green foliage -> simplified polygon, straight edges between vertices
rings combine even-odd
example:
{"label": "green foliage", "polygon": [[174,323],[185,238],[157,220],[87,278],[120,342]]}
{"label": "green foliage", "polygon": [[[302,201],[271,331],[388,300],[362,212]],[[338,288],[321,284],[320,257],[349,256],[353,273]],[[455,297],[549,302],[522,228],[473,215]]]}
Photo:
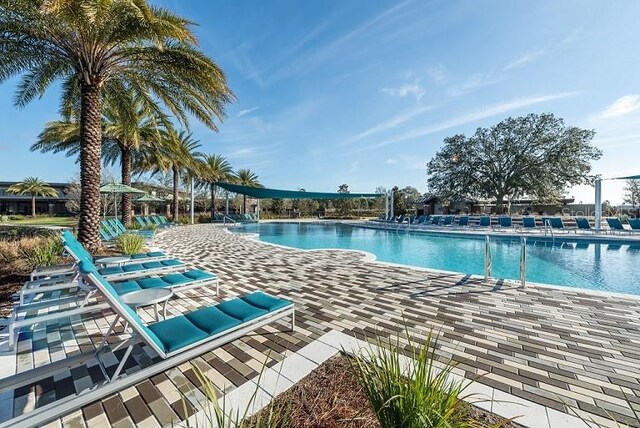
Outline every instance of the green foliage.
{"label": "green foliage", "polygon": [[[383,428],[455,428],[470,427],[474,424],[467,416],[463,401],[458,398],[469,384],[459,381],[450,381],[449,377],[455,365],[451,361],[438,365],[435,350],[437,346],[437,338],[431,331],[427,337],[425,343],[420,345],[412,340],[406,328],[404,337],[398,336],[387,341],[377,337],[376,346],[364,349],[351,360],[352,369],[362,385],[369,400]],[[404,348],[405,340],[410,350],[408,356],[412,363],[406,364],[398,351]]]}
{"label": "green foliage", "polygon": [[211,216],[209,215],[201,214],[196,217],[196,222],[199,223],[210,223],[211,221]]}
{"label": "green foliage", "polygon": [[[254,416],[249,417],[249,412],[259,391],[259,385],[255,388],[247,406],[243,409],[233,408],[233,403],[228,403],[225,394],[221,399],[221,403],[213,383],[198,367],[194,365],[194,373],[201,384],[206,398],[206,403],[202,403],[204,418],[204,423],[197,421],[193,425],[187,420],[183,428],[291,428],[291,405],[286,401],[280,404],[271,403]],[[266,367],[266,363],[262,368],[258,378],[258,385]],[[183,396],[183,405],[186,405]]]}
{"label": "green foliage", "polygon": [[640,180],[627,180],[625,184],[624,191],[625,191],[623,203],[631,205],[633,208],[640,206]]}
{"label": "green foliage", "polygon": [[45,182],[35,177],[28,177],[23,180],[7,188],[7,193],[14,194],[36,196],[43,196],[57,198],[58,196],[56,191]]}
{"label": "green foliage", "polygon": [[600,158],[603,153],[590,143],[596,132],[575,127],[565,127],[563,120],[548,113],[539,115],[533,114],[524,117],[508,118],[490,128],[478,128],[473,136],[455,135],[444,140],[444,145],[427,164],[428,183],[430,191],[445,201],[462,200],[466,198],[495,198],[499,213],[505,198],[511,200],[525,195],[541,202],[549,202],[560,198],[567,187],[592,182],[591,162]]}
{"label": "green foliage", "polygon": [[[345,218],[350,218],[353,207],[353,201],[350,199],[340,199],[335,201],[336,213],[338,217]],[[346,194],[350,193],[347,184],[341,184],[338,189],[338,193]]]}
{"label": "green foliage", "polygon": [[176,222],[179,224],[183,225],[187,225],[191,223],[191,220],[189,216],[183,215],[181,216],[179,216]]}
{"label": "green foliage", "polygon": [[117,248],[122,254],[129,255],[133,254],[140,253],[144,246],[145,242],[144,238],[139,235],[130,233],[126,233],[121,235],[117,238],[115,243]]}
{"label": "green foliage", "polygon": [[[143,229],[141,230],[153,230],[153,231],[157,230],[157,225],[153,224],[147,224],[141,228]],[[132,223],[133,225],[133,222]]]}
{"label": "green foliage", "polygon": [[15,221],[24,220],[25,218],[25,216],[23,215],[11,215],[7,218],[10,220]]}
{"label": "green foliage", "polygon": [[44,238],[35,238],[31,240],[27,239],[20,241],[18,245],[20,256],[25,266],[32,270],[38,267],[45,267],[54,265],[59,261],[63,251],[63,246],[60,238],[56,236]]}
{"label": "green foliage", "polygon": [[126,227],[130,230],[140,230],[144,227],[136,220],[133,221]]}

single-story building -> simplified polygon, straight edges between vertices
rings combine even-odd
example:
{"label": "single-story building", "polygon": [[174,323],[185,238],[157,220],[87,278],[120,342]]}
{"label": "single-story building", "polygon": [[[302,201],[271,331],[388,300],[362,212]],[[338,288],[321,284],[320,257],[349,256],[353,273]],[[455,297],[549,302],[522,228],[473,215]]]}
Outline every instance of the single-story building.
{"label": "single-story building", "polygon": [[[31,215],[31,194],[19,195],[7,193],[7,189],[12,185],[16,184],[17,182],[0,181],[0,214],[7,215]],[[65,204],[68,200],[67,191],[68,183],[48,183],[48,185],[56,190],[58,198],[36,196],[36,213],[51,215],[68,213]]]}

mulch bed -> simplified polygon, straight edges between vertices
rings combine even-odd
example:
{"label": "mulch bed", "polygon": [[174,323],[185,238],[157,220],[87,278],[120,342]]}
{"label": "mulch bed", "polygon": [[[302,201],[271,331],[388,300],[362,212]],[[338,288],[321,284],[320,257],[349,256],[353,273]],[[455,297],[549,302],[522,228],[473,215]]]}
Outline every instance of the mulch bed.
{"label": "mulch bed", "polygon": [[[326,361],[290,389],[277,397],[271,404],[276,408],[284,408],[288,405],[291,415],[291,428],[379,428],[380,425],[361,385],[352,373],[347,356],[339,354]],[[504,422],[504,418],[495,415],[472,405],[468,404],[467,409],[470,418],[477,423],[479,427],[486,427],[497,426],[508,428],[524,428],[519,424],[512,422]],[[249,420],[248,427],[255,427],[256,419],[261,416],[266,416],[267,407]]]}

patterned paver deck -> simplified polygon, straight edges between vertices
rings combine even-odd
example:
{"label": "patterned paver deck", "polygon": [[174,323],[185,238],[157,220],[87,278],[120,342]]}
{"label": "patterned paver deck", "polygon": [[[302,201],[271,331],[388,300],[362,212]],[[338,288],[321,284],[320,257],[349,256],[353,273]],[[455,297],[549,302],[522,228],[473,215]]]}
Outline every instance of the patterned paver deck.
{"label": "patterned paver deck", "polygon": [[[204,371],[221,390],[229,391],[257,375],[264,360],[269,366],[333,329],[363,338],[396,334],[405,323],[415,336],[423,338],[430,327],[440,330],[438,353],[442,358],[453,358],[467,377],[509,393],[567,413],[570,406],[604,426],[613,426],[612,416],[622,423],[632,423],[622,389],[635,408],[640,409],[640,300],[558,288],[521,288],[456,274],[445,274],[366,261],[360,253],[335,251],[302,251],[273,246],[229,234],[214,225],[198,225],[167,230],[155,240],[158,246],[192,265],[220,274],[222,295],[216,298],[210,290],[179,293],[170,304],[170,314],[178,314],[239,293],[260,289],[293,300],[297,308],[297,331],[289,333],[285,325],[268,327],[191,361]],[[77,411],[51,425],[72,424],[91,426],[161,426],[184,419],[183,396],[188,400],[187,415],[193,412],[202,395],[190,364],[185,364]],[[22,337],[18,345],[18,367],[21,371],[95,346],[113,314],[101,316],[70,325],[53,324]],[[15,393],[14,408],[17,414],[35,403],[46,403],[77,390],[100,377],[97,367],[76,369]],[[153,356],[140,348],[128,370],[149,364]],[[121,328],[115,341],[126,337]]]}

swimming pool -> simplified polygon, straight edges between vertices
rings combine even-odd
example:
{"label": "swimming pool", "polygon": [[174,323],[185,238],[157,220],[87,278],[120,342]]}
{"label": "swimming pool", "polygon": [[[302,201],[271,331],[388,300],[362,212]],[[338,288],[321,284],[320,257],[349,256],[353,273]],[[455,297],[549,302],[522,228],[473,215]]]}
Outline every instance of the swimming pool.
{"label": "swimming pool", "polygon": [[[360,250],[372,253],[381,261],[435,269],[482,275],[484,256],[484,238],[480,236],[461,236],[419,233],[403,233],[337,224],[297,223],[253,223],[236,229],[241,232],[258,233],[261,241],[303,249],[323,249],[332,248]],[[553,242],[529,237],[527,245],[527,281],[573,287],[640,295],[640,244],[578,242],[556,237]],[[519,280],[520,242],[516,239],[504,237],[491,237],[491,246],[493,257],[493,277]]]}

